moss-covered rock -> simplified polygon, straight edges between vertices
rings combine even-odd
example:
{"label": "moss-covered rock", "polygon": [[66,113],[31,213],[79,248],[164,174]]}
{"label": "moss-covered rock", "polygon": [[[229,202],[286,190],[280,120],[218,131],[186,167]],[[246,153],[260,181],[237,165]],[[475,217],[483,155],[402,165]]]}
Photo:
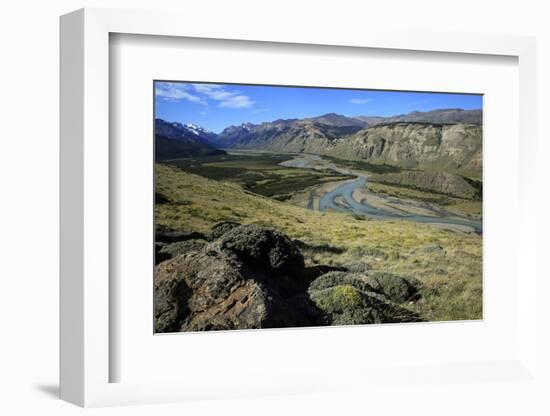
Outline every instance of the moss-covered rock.
{"label": "moss-covered rock", "polygon": [[351,285],[340,285],[320,290],[310,291],[310,297],[317,307],[325,314],[328,324],[333,325],[371,324],[380,323],[405,322],[413,322],[421,320],[415,314],[388,301],[382,296],[373,292],[364,292]]}
{"label": "moss-covered rock", "polygon": [[337,286],[345,285],[349,285],[364,292],[370,292],[374,290],[369,284],[369,278],[365,275],[339,271],[333,271],[322,275],[316,279],[309,285],[309,292],[322,290]]}
{"label": "moss-covered rock", "polygon": [[220,250],[232,252],[243,261],[252,266],[266,267],[271,271],[286,274],[296,274],[301,272],[304,267],[304,260],[302,255],[296,246],[288,237],[277,230],[253,224],[239,226],[225,233],[219,240],[212,244],[216,245]]}
{"label": "moss-covered rock", "polygon": [[368,274],[333,271],[320,276],[311,283],[308,290],[310,297],[315,304],[325,315],[328,324],[337,325],[406,322],[413,322],[421,320],[417,315],[398,304],[412,298],[416,292],[414,290],[415,286],[405,278],[387,273],[374,273]]}
{"label": "moss-covered rock", "polygon": [[369,284],[374,290],[383,294],[393,301],[399,303],[418,299],[420,296],[419,290],[422,285],[418,279],[411,277],[398,275],[390,273],[378,271],[369,272]]}
{"label": "moss-covered rock", "polygon": [[346,262],[346,267],[348,271],[355,273],[366,273],[370,270],[370,266],[367,262],[363,261],[355,261],[347,263]]}
{"label": "moss-covered rock", "polygon": [[226,221],[218,223],[212,227],[210,234],[210,240],[215,240],[219,238],[229,231],[241,225],[240,223],[229,221]]}

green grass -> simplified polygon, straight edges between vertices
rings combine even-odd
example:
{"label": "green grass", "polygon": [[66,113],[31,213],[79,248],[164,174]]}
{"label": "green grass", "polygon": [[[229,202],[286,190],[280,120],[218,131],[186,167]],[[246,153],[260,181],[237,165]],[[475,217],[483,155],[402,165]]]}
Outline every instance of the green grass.
{"label": "green grass", "polygon": [[427,319],[433,321],[447,320],[480,319],[482,315],[482,240],[480,236],[450,232],[427,225],[401,220],[389,220],[357,219],[348,214],[312,211],[252,193],[236,182],[212,180],[165,165],[156,165],[157,192],[167,197],[169,203],[155,205],[156,223],[179,229],[185,229],[206,232],[217,222],[228,221],[262,224],[276,228],[294,239],[299,239],[312,246],[331,245],[339,250],[303,250],[307,265],[324,264],[347,266],[354,264],[366,265],[370,269],[415,277],[424,283],[422,300],[406,306]]}
{"label": "green grass", "polygon": [[199,175],[209,179],[232,182],[240,185],[245,189],[251,192],[283,201],[292,197],[295,193],[312,186],[338,180],[353,178],[353,176],[339,174],[333,171],[325,171],[309,169],[289,168],[278,164],[289,159],[289,155],[263,154],[255,155],[232,155],[210,156],[202,158],[177,159],[165,162],[187,172]]}

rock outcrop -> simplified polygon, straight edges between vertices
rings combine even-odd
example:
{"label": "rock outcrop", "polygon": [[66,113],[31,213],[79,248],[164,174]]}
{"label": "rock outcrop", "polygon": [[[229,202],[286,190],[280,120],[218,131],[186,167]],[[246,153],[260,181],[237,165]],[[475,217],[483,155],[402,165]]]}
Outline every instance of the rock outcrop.
{"label": "rock outcrop", "polygon": [[[190,240],[164,244],[160,251],[172,257],[158,264],[155,273],[155,332],[166,332],[290,327],[419,321],[417,316],[398,304],[415,298],[418,294],[418,282],[412,279],[386,274],[382,275],[345,272],[345,268],[330,266],[316,266],[315,270],[304,266],[304,260],[298,248],[288,237],[276,230],[256,225],[232,225],[216,239],[210,242]],[[217,231],[227,227],[216,226]]]}
{"label": "rock outcrop", "polygon": [[225,221],[217,224],[213,226],[211,231],[210,234],[210,240],[215,240],[217,239],[227,232],[237,227],[242,224],[230,221]]}
{"label": "rock outcrop", "polygon": [[242,225],[226,233],[219,239],[207,245],[200,251],[187,253],[157,265],[155,276],[155,306],[156,332],[163,332],[286,327],[315,325],[321,322],[321,315],[307,296],[305,283],[300,275],[304,268],[303,258],[289,238],[275,230],[254,225]]}
{"label": "rock outcrop", "polygon": [[482,164],[482,129],[480,125],[472,124],[457,124],[449,125],[425,123],[410,123],[401,122],[390,124],[382,124],[362,130],[355,134],[337,141],[328,154],[343,159],[365,160],[378,163],[384,163],[409,168],[420,166],[435,168],[448,171],[462,171],[481,176]]}
{"label": "rock outcrop", "polygon": [[320,277],[311,284],[308,291],[315,304],[322,312],[330,325],[366,324],[400,322],[414,322],[421,321],[420,317],[398,304],[412,299],[418,295],[419,282],[414,279],[410,279],[387,273],[377,273],[363,274],[340,272],[331,272]]}

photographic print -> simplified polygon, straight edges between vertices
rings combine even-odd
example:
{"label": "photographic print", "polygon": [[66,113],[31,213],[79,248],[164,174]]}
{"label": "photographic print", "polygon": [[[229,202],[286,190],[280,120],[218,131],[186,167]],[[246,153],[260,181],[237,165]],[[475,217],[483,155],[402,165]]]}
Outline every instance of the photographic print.
{"label": "photographic print", "polygon": [[471,320],[482,319],[482,160],[482,94],[468,94],[167,81],[154,81],[155,262],[154,279],[154,325],[156,333]]}

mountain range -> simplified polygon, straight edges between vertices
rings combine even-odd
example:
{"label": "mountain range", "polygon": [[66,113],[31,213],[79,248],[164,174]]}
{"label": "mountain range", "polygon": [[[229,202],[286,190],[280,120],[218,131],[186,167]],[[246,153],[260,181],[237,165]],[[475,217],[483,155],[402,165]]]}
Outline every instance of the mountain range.
{"label": "mountain range", "polygon": [[210,142],[215,141],[216,134],[193,124],[184,125],[177,122],[169,122],[157,118],[155,121],[155,160],[162,160],[189,157],[222,154],[227,153],[211,145]]}
{"label": "mountain range", "polygon": [[401,122],[423,122],[428,123],[451,124],[461,123],[480,124],[482,123],[482,110],[465,110],[457,108],[453,108],[451,109],[441,109],[425,112],[415,111],[405,114],[387,117],[369,116],[358,116],[356,118],[362,121],[367,122],[369,126],[386,123]]}
{"label": "mountain range", "polygon": [[235,126],[229,126],[217,135],[195,125],[184,125],[157,119],[155,129],[157,152],[157,159],[184,157],[217,154],[220,148],[234,148],[317,154],[337,157],[342,159],[365,160],[411,168],[418,166],[429,167],[481,176],[482,164],[482,110],[441,109],[427,112],[413,112],[406,114],[388,117],[364,116],[352,117],[331,113],[312,118],[277,120],[259,124],[245,123]]}

